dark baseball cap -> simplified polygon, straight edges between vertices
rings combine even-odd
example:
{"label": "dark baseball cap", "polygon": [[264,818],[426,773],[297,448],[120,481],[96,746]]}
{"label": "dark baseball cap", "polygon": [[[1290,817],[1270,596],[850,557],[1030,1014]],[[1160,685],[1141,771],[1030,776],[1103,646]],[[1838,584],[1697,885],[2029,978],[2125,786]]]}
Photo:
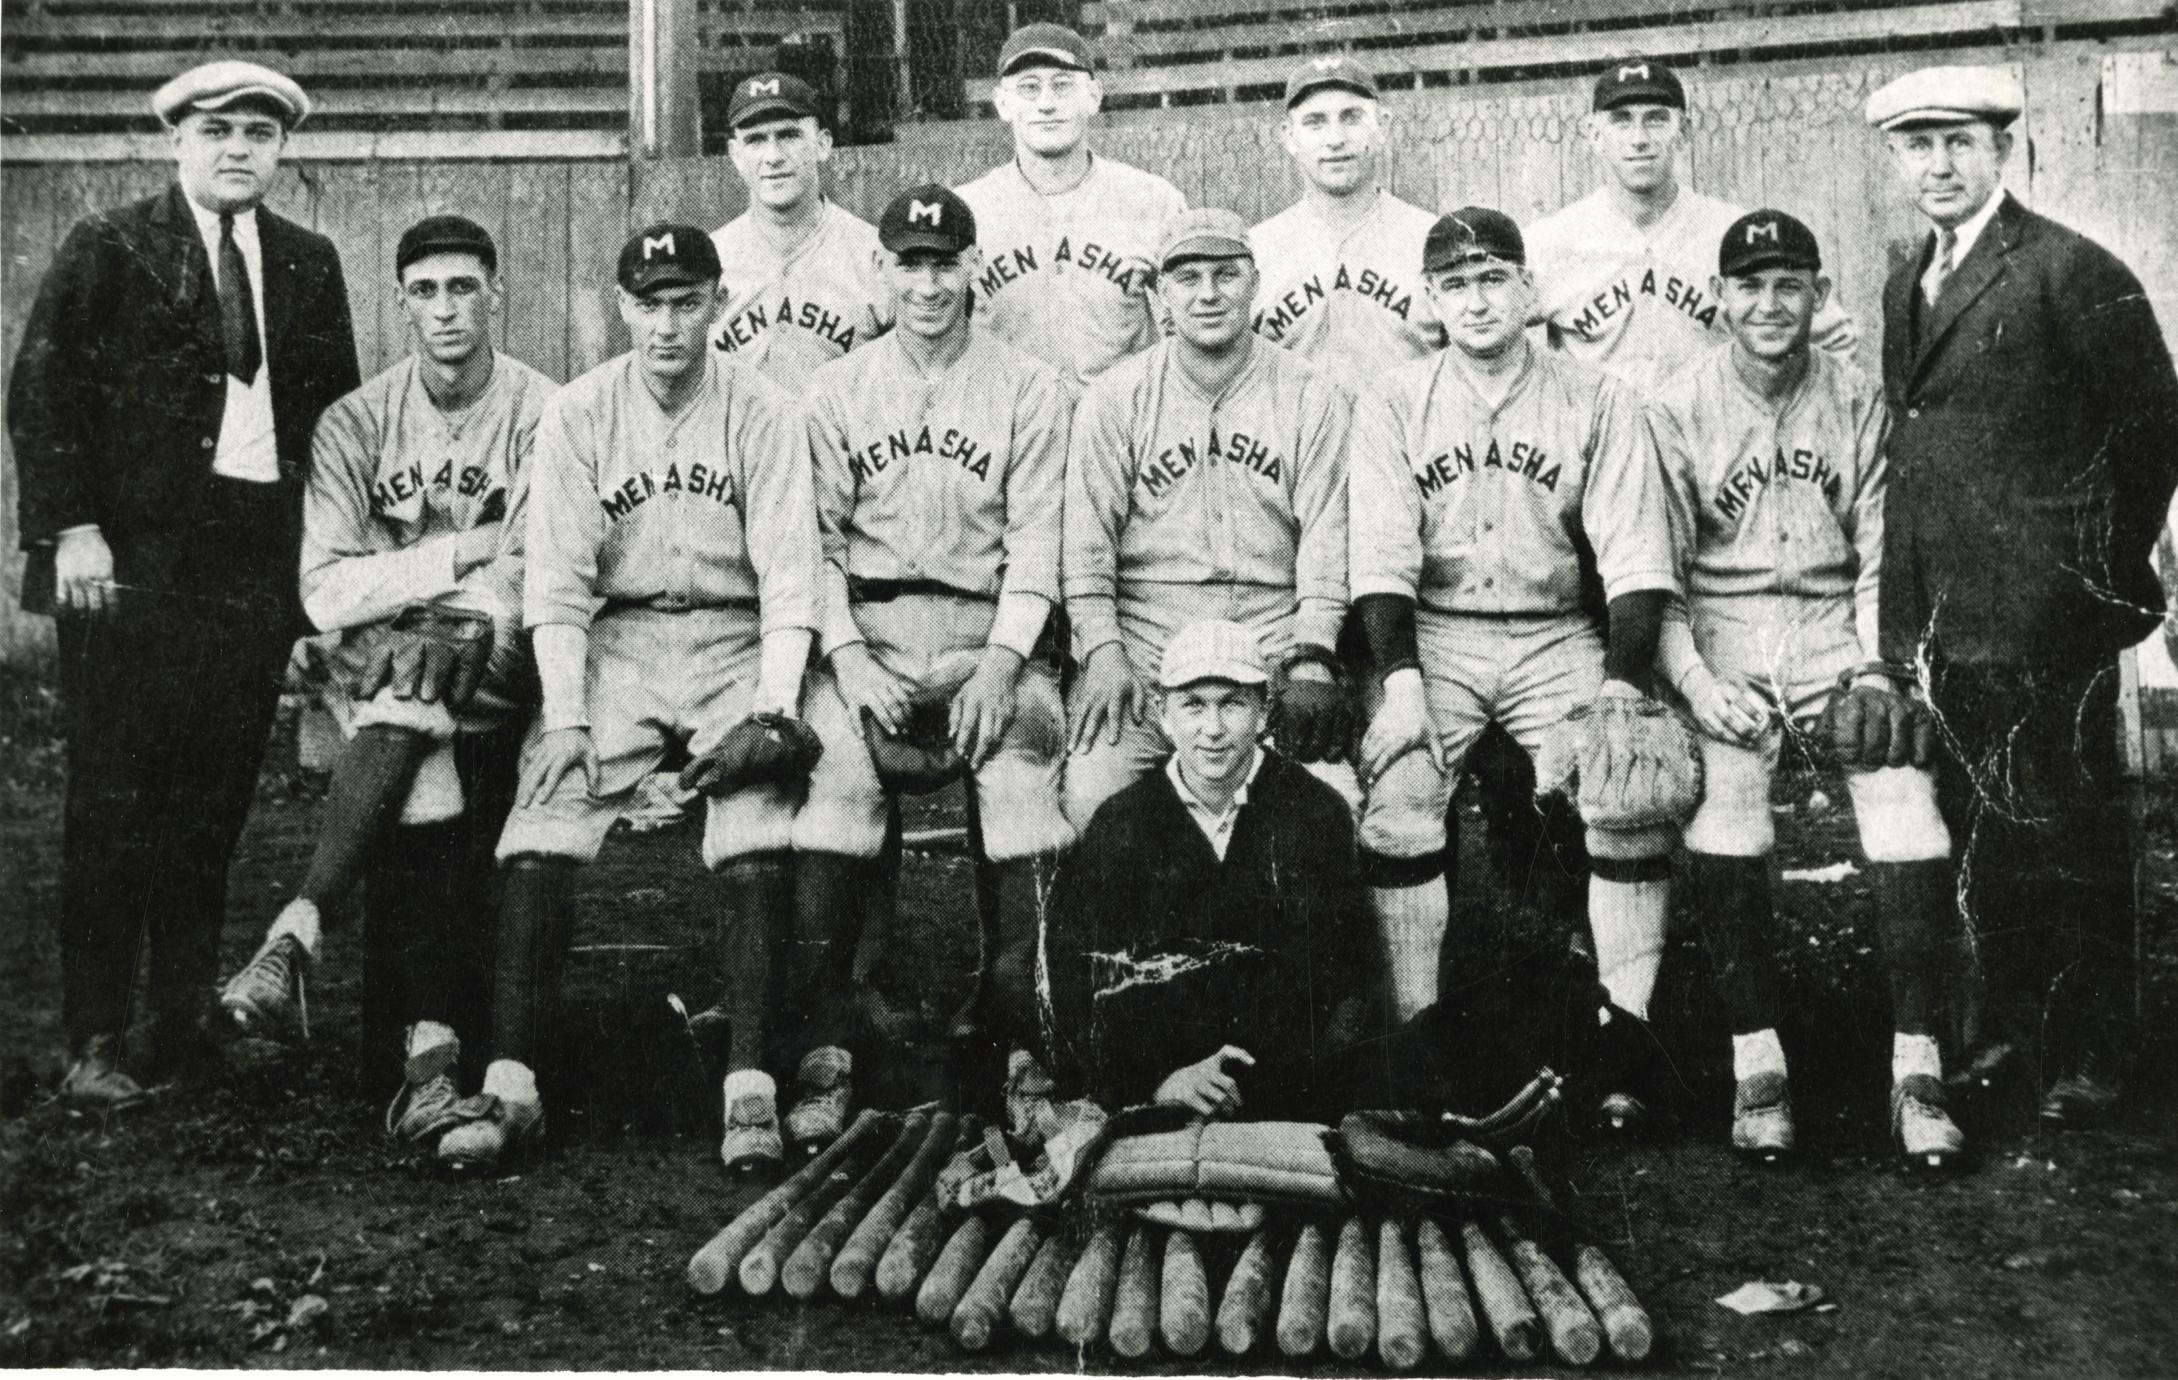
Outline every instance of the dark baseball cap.
{"label": "dark baseball cap", "polygon": [[648,226],[631,236],[620,251],[616,278],[621,287],[637,295],[665,286],[715,282],[722,274],[722,265],[709,234],[691,225],[660,222]]}
{"label": "dark baseball cap", "polygon": [[820,97],[808,83],[790,74],[767,70],[744,78],[734,87],[730,100],[727,120],[730,129],[763,119],[792,118],[822,118]]}
{"label": "dark baseball cap", "polygon": [[1371,75],[1352,58],[1343,54],[1309,57],[1298,64],[1289,76],[1285,88],[1284,104],[1289,110],[1314,92],[1328,88],[1342,89],[1376,100],[1379,94]]}
{"label": "dark baseball cap", "polygon": [[1684,89],[1677,75],[1665,63],[1645,57],[1630,57],[1613,64],[1599,75],[1594,88],[1592,110],[1599,112],[1634,103],[1651,104],[1685,110],[1687,103]]}
{"label": "dark baseball cap", "polygon": [[1010,75],[1016,68],[1027,65],[1046,65],[1088,72],[1093,70],[1088,45],[1079,33],[1063,25],[1048,23],[1033,23],[1015,30],[1002,47],[997,69],[1000,78]]}
{"label": "dark baseball cap", "polygon": [[1804,223],[1781,211],[1760,208],[1739,218],[1726,230],[1719,247],[1718,271],[1725,278],[1771,267],[1783,267],[1820,270],[1821,256],[1816,236]]}
{"label": "dark baseball cap", "polygon": [[1444,214],[1434,224],[1426,237],[1423,258],[1423,272],[1434,273],[1475,260],[1494,259],[1521,266],[1525,263],[1524,239],[1518,225],[1509,217],[1494,209],[1470,206]]}
{"label": "dark baseball cap", "polygon": [[974,213],[962,199],[942,185],[928,184],[899,193],[884,209],[878,221],[878,239],[885,249],[898,254],[917,249],[955,255],[976,244],[976,232]]}
{"label": "dark baseball cap", "polygon": [[397,278],[413,262],[436,253],[455,252],[474,254],[488,272],[496,272],[497,256],[495,243],[487,231],[474,221],[454,214],[426,217],[404,231],[397,245],[395,268]]}

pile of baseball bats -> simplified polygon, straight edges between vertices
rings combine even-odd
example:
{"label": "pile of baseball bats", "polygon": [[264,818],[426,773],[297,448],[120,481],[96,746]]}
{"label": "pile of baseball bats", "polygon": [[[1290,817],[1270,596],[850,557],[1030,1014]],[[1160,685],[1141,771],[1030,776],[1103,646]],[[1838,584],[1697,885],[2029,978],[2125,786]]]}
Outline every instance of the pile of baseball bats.
{"label": "pile of baseball bats", "polygon": [[1653,1343],[1652,1321],[1602,1249],[1576,1237],[1524,1145],[1507,1157],[1532,1197],[1520,1208],[1445,1221],[1435,1216],[1295,1215],[1248,1233],[1201,1233],[1143,1223],[1126,1212],[1025,1213],[1012,1219],[948,1209],[937,1187],[950,1161],[956,1173],[984,1136],[978,1117],[919,1109],[905,1114],[864,1111],[841,1138],[744,1211],[691,1257],[687,1281],[698,1294],[715,1295],[734,1283],[749,1296],[864,1298],[904,1303],[966,1350],[983,1350],[1008,1333],[1032,1343],[1052,1338],[1138,1360],[1158,1349],[1185,1359],[1216,1349],[1235,1357],[1277,1351],[1292,1361],[1327,1353],[1349,1363],[1373,1355],[1393,1370],[1414,1368],[1432,1354],[1456,1362],[1496,1351],[1513,1363],[1553,1357],[1572,1366],[1645,1359]]}

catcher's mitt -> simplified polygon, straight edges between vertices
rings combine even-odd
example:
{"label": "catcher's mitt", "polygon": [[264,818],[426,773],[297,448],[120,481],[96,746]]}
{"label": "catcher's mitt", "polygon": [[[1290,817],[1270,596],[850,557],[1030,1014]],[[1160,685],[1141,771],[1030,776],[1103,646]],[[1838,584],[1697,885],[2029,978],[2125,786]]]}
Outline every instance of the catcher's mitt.
{"label": "catcher's mitt", "polygon": [[679,788],[718,798],[755,784],[803,788],[823,749],[815,732],[799,720],[777,712],[755,714],[730,729],[710,751],[694,759],[678,775]]}
{"label": "catcher's mitt", "polygon": [[1861,676],[1875,674],[1890,677],[1896,685],[1896,674],[1890,667],[1880,665],[1847,671],[1841,675],[1823,715],[1822,733],[1841,765],[1866,769],[1929,765],[1934,756],[1936,728],[1933,712],[1924,700],[1891,687],[1855,684]]}
{"label": "catcher's mitt", "polygon": [[1537,764],[1537,796],[1560,792],[1572,795],[1585,825],[1602,830],[1633,831],[1684,824],[1699,804],[1702,790],[1701,760],[1693,729],[1679,712],[1652,697],[1604,694],[1570,712],[1546,742]]}
{"label": "catcher's mitt", "polygon": [[[1306,645],[1286,657],[1275,680],[1269,711],[1268,732],[1281,751],[1297,762],[1339,761],[1350,756],[1356,727],[1352,697],[1341,667],[1327,650]],[[1332,674],[1329,680],[1293,677],[1293,669],[1305,662],[1323,667]]]}
{"label": "catcher's mitt", "polygon": [[866,712],[863,716],[864,739],[880,782],[888,789],[913,794],[925,794],[943,787],[966,773],[966,762],[953,743],[949,723],[951,690],[936,694],[927,688],[913,695],[905,733],[891,735]]}
{"label": "catcher's mitt", "polygon": [[1478,1196],[1503,1196],[1502,1167],[1493,1153],[1465,1140],[1448,1139],[1424,1122],[1369,1111],[1348,1114],[1328,1142],[1342,1183],[1360,1204],[1391,1212],[1439,1211],[1472,1205]]}
{"label": "catcher's mitt", "polygon": [[1328,1128],[1316,1123],[1274,1121],[1233,1123],[1191,1121],[1182,1129],[1128,1135],[1112,1144],[1088,1179],[1088,1193],[1101,1200],[1127,1205],[1191,1199],[1326,1205],[1341,1202],[1337,1176],[1324,1141]]}
{"label": "catcher's mitt", "polygon": [[484,678],[494,648],[494,621],[488,614],[436,604],[418,604],[405,607],[373,639],[351,686],[354,699],[369,700],[388,688],[397,698],[437,703],[456,709],[466,704]]}

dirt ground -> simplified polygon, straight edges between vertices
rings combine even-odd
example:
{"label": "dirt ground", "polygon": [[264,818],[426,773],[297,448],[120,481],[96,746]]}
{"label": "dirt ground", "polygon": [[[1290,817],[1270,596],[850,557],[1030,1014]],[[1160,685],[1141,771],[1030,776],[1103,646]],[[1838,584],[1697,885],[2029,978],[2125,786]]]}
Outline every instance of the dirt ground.
{"label": "dirt ground", "polygon": [[[0,1054],[7,1074],[0,1132],[0,1364],[626,1369],[1111,1370],[1109,1357],[1003,1345],[972,1359],[898,1310],[689,1296],[681,1280],[688,1255],[765,1185],[727,1182],[716,1164],[716,1095],[663,1011],[666,990],[709,1001],[701,880],[690,829],[621,837],[589,876],[551,1154],[511,1178],[453,1181],[395,1154],[380,1130],[381,1105],[355,1094],[358,926],[336,925],[311,993],[316,1040],[302,1051],[236,1045],[218,1078],[112,1119],[69,1112],[45,1093],[59,1060],[54,1014],[59,775],[44,687],[8,680],[0,733]],[[1662,1340],[1650,1369],[1665,1375],[2169,1375],[2178,1346],[2178,1170],[2168,1037],[2178,984],[2172,793],[2153,799],[2147,879],[2151,1028],[2167,1038],[2147,1051],[2145,1101],[2119,1130],[2058,1136],[2036,1131],[2020,1100],[1979,1113],[1979,1169],[1939,1183],[1904,1176],[1885,1153],[1883,1000],[1859,878],[1785,882],[1779,890],[1804,1162],[1782,1173],[1743,1169],[1723,1149],[1728,1063],[1700,952],[1683,933],[1669,956],[1657,1016],[1691,1091],[1677,1136],[1632,1149],[1567,1138],[1551,1148],[1578,1191],[1578,1212],[1654,1312]],[[969,870],[957,856],[910,850],[898,932],[872,952],[874,980],[913,1025],[949,1008],[954,991],[913,991],[899,956],[917,953],[964,981]],[[244,958],[298,868],[317,814],[317,788],[277,764],[267,777],[233,879],[228,968]],[[1564,937],[1492,879],[1469,827],[1459,916],[1476,974]],[[1852,858],[1850,821],[1820,780],[1802,776],[1781,790],[1782,867],[1827,870]],[[1817,1284],[1835,1309],[1743,1319],[1712,1300],[1755,1279]]]}

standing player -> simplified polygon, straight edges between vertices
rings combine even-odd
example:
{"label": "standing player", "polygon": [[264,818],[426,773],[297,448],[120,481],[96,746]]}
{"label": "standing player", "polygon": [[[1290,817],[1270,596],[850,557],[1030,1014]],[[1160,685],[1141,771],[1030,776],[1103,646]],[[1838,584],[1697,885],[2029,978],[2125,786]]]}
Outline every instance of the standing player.
{"label": "standing player", "polygon": [[744,79],[735,88],[728,108],[729,154],[750,198],[747,209],[712,235],[723,269],[721,288],[724,301],[712,339],[717,348],[747,361],[788,392],[801,393],[815,368],[871,340],[886,329],[890,320],[885,287],[873,263],[879,247],[872,227],[825,196],[822,171],[833,150],[832,134],[821,125],[817,93],[793,75],[767,71]]}
{"label": "standing player", "polygon": [[1164,178],[1094,155],[1086,140],[1090,123],[1101,106],[1101,90],[1081,35],[1056,24],[1030,24],[1011,34],[1001,51],[993,105],[1013,131],[1014,157],[957,190],[976,217],[984,266],[974,285],[990,330],[1053,364],[1077,387],[1157,339],[1159,329],[1149,301],[1150,258],[1170,221],[1186,207],[1183,196]]}
{"label": "standing player", "polygon": [[[1381,703],[1362,741],[1360,765],[1367,788],[1361,847],[1428,878],[1442,854],[1452,782],[1484,725],[1496,721],[1532,756],[1572,710],[1611,698],[1638,700],[1648,694],[1657,632],[1675,580],[1667,487],[1642,405],[1634,391],[1599,371],[1533,348],[1524,332],[1535,295],[1518,226],[1498,211],[1469,207],[1438,219],[1422,259],[1431,303],[1448,329],[1452,349],[1400,369],[1355,420],[1351,486],[1353,591],[1381,685]],[[1635,1044],[1667,917],[1672,832],[1590,828],[1589,919],[1610,1004],[1600,1008],[1614,1043]],[[1448,913],[1442,887],[1421,882],[1394,899],[1393,963],[1435,960]],[[1638,1105],[1607,1074],[1605,1114],[1624,1124],[1640,1114]],[[1610,606],[1607,644],[1584,594],[1597,583]]]}
{"label": "standing player", "polygon": [[1690,549],[1684,603],[1672,605],[1659,646],[1659,667],[1686,700],[1699,726],[1706,795],[1686,831],[1695,899],[1734,1032],[1734,1149],[1770,1159],[1794,1150],[1794,1126],[1778,1017],[1769,857],[1775,842],[1769,794],[1784,731],[1832,714],[1867,714],[1877,730],[1844,765],[1863,848],[1868,856],[1894,1010],[1892,1130],[1910,1165],[1938,1165],[1960,1153],[1964,1139],[1944,1108],[1937,1040],[1944,975],[1956,942],[1947,832],[1926,761],[1910,766],[1910,731],[1893,741],[1891,730],[1920,715],[1894,692],[1878,655],[1877,595],[1882,553],[1887,412],[1877,383],[1810,345],[1812,322],[1831,291],[1813,232],[1785,213],[1762,209],[1736,221],[1722,239],[1710,291],[1732,333],[1731,343],[1685,370],[1660,394],[1656,425]]}
{"label": "standing player", "polygon": [[[1586,131],[1590,149],[1605,171],[1597,190],[1529,227],[1529,264],[1541,288],[1536,313],[1551,347],[1607,370],[1646,391],[1657,388],[1694,355],[1721,344],[1729,334],[1717,299],[1707,291],[1716,244],[1744,210],[1680,185],[1677,160],[1688,140],[1689,115],[1684,87],[1672,69],[1653,59],[1629,58],[1605,70],[1596,81]],[[1849,355],[1857,337],[1850,317],[1833,301],[1815,323],[1815,341],[1823,348]]]}
{"label": "standing player", "polygon": [[1059,596],[1060,525],[1070,402],[1056,371],[970,323],[971,284],[980,266],[974,214],[946,188],[925,185],[893,198],[878,228],[898,330],[873,346],[818,371],[809,395],[809,432],[827,566],[821,648],[827,664],[811,689],[811,717],[827,743],[795,827],[798,878],[794,973],[784,1000],[803,1017],[798,1099],[785,1124],[790,1140],[813,1146],[841,1134],[853,1061],[846,1042],[861,884],[882,842],[891,791],[862,736],[918,739],[918,726],[935,718],[975,784],[984,852],[996,874],[997,942],[986,934],[976,1000],[962,1014],[984,1032],[1026,1044],[1035,1033],[1034,956],[1052,856],[1074,838],[1059,800],[1065,725],[1046,629]]}
{"label": "standing player", "polygon": [[[572,867],[592,860],[635,785],[681,744],[697,759],[685,781],[790,740],[816,614],[818,545],[808,469],[789,397],[751,368],[705,347],[718,302],[719,261],[709,236],[687,225],[658,224],[632,235],[618,256],[619,307],[634,347],[577,379],[552,397],[538,426],[527,521],[523,603],[542,687],[542,711],[524,748],[518,799],[497,848],[503,866],[491,1061],[473,1117],[441,1137],[438,1158],[456,1165],[487,1164],[541,1131],[544,1113],[532,1067],[543,1031],[551,1028],[573,930]],[[730,992],[760,995],[767,928],[791,906],[792,785],[777,779],[712,795],[707,814],[702,857],[718,873]],[[778,1158],[777,1116],[766,1079],[758,1077],[746,1096],[728,1101],[726,1158]],[[733,1069],[757,1070],[763,1043],[759,1011],[733,1021]]]}

